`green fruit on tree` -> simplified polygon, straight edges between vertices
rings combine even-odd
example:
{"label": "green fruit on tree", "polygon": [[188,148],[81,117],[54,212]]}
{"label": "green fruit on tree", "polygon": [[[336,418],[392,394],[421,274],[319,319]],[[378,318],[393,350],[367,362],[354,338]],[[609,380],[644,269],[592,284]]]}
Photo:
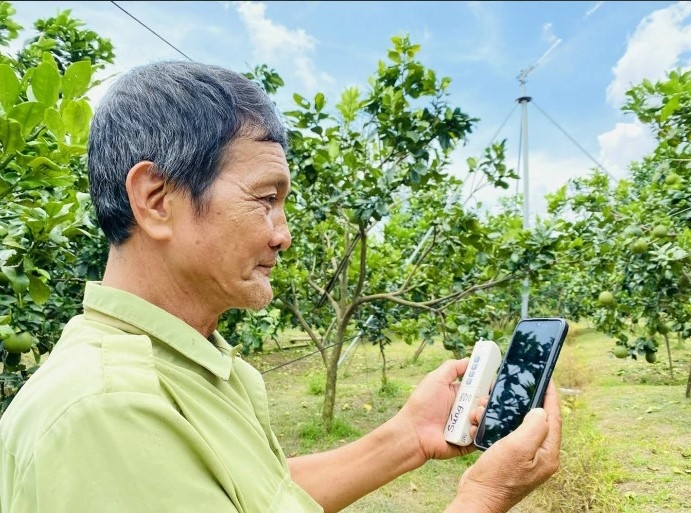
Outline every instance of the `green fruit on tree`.
{"label": "green fruit on tree", "polygon": [[637,254],[641,254],[647,251],[648,247],[647,241],[643,238],[639,238],[634,241],[634,242],[631,247],[633,253]]}
{"label": "green fruit on tree", "polygon": [[658,225],[653,228],[652,235],[658,238],[662,238],[667,236],[668,234],[668,227],[662,224]]}
{"label": "green fruit on tree", "polygon": [[680,176],[673,172],[668,174],[665,178],[665,184],[670,185],[674,185],[680,182]]}
{"label": "green fruit on tree", "polygon": [[28,352],[32,347],[34,340],[33,336],[29,333],[24,332],[17,334],[13,334],[7,337],[4,341],[4,349],[9,353],[19,353]]}
{"label": "green fruit on tree", "polygon": [[615,357],[620,358],[625,358],[629,356],[629,352],[627,348],[623,346],[619,345],[617,345],[612,351]]}
{"label": "green fruit on tree", "polygon": [[456,333],[458,331],[458,327],[456,323],[452,321],[450,321],[445,324],[445,328],[448,332],[452,333]]}
{"label": "green fruit on tree", "polygon": [[656,352],[649,351],[651,352],[645,352],[645,358],[648,363],[655,363],[656,359],[657,359],[656,354]]}
{"label": "green fruit on tree", "polygon": [[599,294],[598,299],[598,301],[601,305],[606,306],[611,306],[614,302],[614,297],[612,293],[608,291],[603,291]]}

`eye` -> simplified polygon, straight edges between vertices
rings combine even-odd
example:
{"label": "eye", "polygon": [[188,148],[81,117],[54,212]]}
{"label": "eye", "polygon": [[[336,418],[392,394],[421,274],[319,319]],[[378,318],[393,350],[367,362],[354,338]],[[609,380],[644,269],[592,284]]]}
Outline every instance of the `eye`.
{"label": "eye", "polygon": [[265,202],[271,206],[274,206],[278,200],[278,196],[275,194],[271,194],[260,199]]}

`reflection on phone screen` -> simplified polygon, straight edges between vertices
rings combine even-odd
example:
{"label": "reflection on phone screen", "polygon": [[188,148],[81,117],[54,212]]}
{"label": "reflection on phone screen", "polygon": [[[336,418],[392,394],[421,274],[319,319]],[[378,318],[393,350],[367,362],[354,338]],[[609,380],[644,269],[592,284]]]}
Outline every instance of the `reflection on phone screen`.
{"label": "reflection on phone screen", "polygon": [[484,445],[488,446],[507,435],[518,427],[529,410],[536,394],[537,387],[544,372],[555,340],[559,333],[561,324],[557,321],[546,320],[538,323],[519,323],[506,356],[504,364],[495,385],[486,410],[483,440]]}

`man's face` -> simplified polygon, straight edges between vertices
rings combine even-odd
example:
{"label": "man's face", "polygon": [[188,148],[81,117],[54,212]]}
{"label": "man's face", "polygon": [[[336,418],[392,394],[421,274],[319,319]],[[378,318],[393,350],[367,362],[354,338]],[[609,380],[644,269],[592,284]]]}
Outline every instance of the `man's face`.
{"label": "man's face", "polygon": [[290,247],[291,239],[284,210],[285,201],[290,189],[290,175],[284,151],[278,143],[262,142],[242,138],[233,142],[230,148],[231,157],[222,164],[222,169],[208,192],[209,207],[201,216],[195,215],[190,201],[188,211],[181,216],[175,232],[183,234],[175,243],[178,254],[182,254],[179,271],[188,287],[192,287],[210,307],[222,311],[232,308],[261,309],[268,305],[273,296],[269,278],[271,269],[276,263],[279,252]]}

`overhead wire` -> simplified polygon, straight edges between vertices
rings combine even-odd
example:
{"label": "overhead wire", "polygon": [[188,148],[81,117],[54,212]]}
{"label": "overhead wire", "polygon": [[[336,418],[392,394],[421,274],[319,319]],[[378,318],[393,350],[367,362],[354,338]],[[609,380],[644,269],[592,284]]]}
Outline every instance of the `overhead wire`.
{"label": "overhead wire", "polygon": [[[490,148],[497,138],[517,108],[518,104],[514,104],[513,106],[490,140],[488,146],[486,147]],[[476,176],[482,173],[474,173],[472,177],[470,177],[470,193],[471,195],[477,190],[476,187],[479,189],[483,184],[481,180],[485,175],[478,177]],[[476,184],[476,180],[481,181]]]}
{"label": "overhead wire", "polygon": [[178,53],[188,60],[194,62],[194,60],[154,30],[144,23],[121,6],[116,2],[111,0],[110,4],[111,3],[127,15],[162,41]]}
{"label": "overhead wire", "polygon": [[575,145],[589,158],[594,162],[596,166],[602,170],[611,179],[616,182],[617,180],[612,174],[608,172],[606,168],[596,159],[573,137],[564,129],[552,118],[541,108],[537,104],[533,99],[531,103],[559,130]]}
{"label": "overhead wire", "polygon": [[[524,174],[524,170],[522,166],[522,159],[521,161],[523,142],[523,126],[524,125],[520,124],[518,142],[518,149],[517,162],[516,166],[517,172],[519,178],[516,180],[516,184],[515,197],[518,197],[520,190],[520,184],[521,178]],[[517,107],[518,103],[515,104]]]}
{"label": "overhead wire", "polygon": [[358,335],[345,339],[340,342],[336,342],[332,344],[325,346],[307,354],[301,356],[292,360],[287,361],[276,366],[268,369],[261,372],[261,374],[265,374],[294,363],[301,360],[314,355],[321,352],[326,349],[341,345],[354,339],[360,337],[359,333]]}

